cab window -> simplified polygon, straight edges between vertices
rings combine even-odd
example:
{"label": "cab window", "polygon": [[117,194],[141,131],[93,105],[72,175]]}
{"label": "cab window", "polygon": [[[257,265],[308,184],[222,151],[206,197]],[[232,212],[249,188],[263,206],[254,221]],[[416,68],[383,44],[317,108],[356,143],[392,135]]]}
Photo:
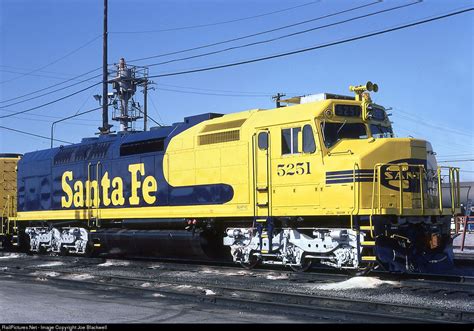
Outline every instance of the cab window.
{"label": "cab window", "polygon": [[377,124],[371,124],[370,126],[371,134],[373,138],[389,138],[394,137],[393,132],[391,127],[388,127]]}
{"label": "cab window", "polygon": [[325,146],[329,148],[336,144],[339,140],[344,139],[364,139],[368,137],[367,132],[366,126],[362,123],[352,123],[342,122],[338,123],[330,122],[330,123],[324,121],[321,125]]}
{"label": "cab window", "polygon": [[306,153],[313,153],[316,151],[316,147],[312,126],[308,124],[303,126],[303,152]]}
{"label": "cab window", "polygon": [[268,147],[268,132],[260,132],[258,135],[258,146],[260,150],[266,150]]}
{"label": "cab window", "polygon": [[298,153],[298,148],[299,144],[298,139],[299,133],[302,129],[300,127],[296,127],[294,128],[282,129],[281,142],[282,140],[282,155],[289,154],[294,154]]}

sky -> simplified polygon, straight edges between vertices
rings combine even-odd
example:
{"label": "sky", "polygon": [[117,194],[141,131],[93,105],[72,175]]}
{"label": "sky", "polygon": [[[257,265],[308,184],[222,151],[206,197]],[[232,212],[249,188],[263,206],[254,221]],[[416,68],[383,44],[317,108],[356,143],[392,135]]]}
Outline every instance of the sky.
{"label": "sky", "polygon": [[[288,56],[237,66],[189,74],[152,78],[154,90],[149,91],[149,114],[157,123],[168,124],[181,121],[186,116],[209,112],[226,114],[256,108],[274,108],[271,96],[279,92],[291,96],[324,92],[351,95],[348,86],[362,84],[369,80],[379,85],[379,92],[371,95],[374,101],[391,109],[394,130],[397,136],[421,138],[431,142],[442,165],[461,166],[461,180],[474,182],[473,39],[473,10],[465,13],[385,34]],[[238,62],[325,44],[394,27],[472,7],[472,0],[426,0],[418,3],[414,0],[393,1],[283,0],[234,0],[194,1],[109,0],[108,29],[108,64],[115,64],[122,56],[131,64],[149,67],[150,76]],[[88,87],[100,81],[102,61],[103,0],[0,0],[0,117],[48,103]],[[20,153],[49,148],[50,140],[26,135],[5,128],[24,131],[50,138],[51,124],[56,120],[98,107],[93,95],[102,93],[101,84],[57,102],[19,115],[0,119],[0,153]],[[101,112],[97,111],[55,125],[54,138],[78,143],[82,138],[96,135],[101,124]],[[140,59],[220,42],[274,29],[308,20],[312,21],[288,28],[198,50],[134,61]],[[176,61],[181,58],[271,39],[317,27],[321,28],[276,40],[191,59]],[[334,23],[404,5],[408,6],[339,24]],[[317,18],[342,11],[347,12],[316,20]],[[64,82],[90,71],[88,75]],[[135,99],[142,101],[140,89]],[[116,131],[120,124],[112,123]],[[347,10],[366,5],[358,10]],[[166,64],[155,64],[175,60]]]}

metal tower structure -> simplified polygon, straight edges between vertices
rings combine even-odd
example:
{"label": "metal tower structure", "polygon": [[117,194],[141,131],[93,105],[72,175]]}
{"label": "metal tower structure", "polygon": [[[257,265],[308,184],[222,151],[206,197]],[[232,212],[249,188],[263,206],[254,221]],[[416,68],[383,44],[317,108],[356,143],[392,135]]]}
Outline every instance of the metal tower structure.
{"label": "metal tower structure", "polygon": [[148,68],[130,65],[127,65],[124,58],[121,58],[115,69],[111,73],[112,78],[107,82],[111,83],[114,91],[109,97],[111,97],[111,103],[113,107],[112,119],[120,122],[120,131],[134,131],[134,124],[138,119],[143,118],[142,114],[144,114],[139,103],[135,102],[133,98],[138,86],[144,87],[146,89],[148,82]]}

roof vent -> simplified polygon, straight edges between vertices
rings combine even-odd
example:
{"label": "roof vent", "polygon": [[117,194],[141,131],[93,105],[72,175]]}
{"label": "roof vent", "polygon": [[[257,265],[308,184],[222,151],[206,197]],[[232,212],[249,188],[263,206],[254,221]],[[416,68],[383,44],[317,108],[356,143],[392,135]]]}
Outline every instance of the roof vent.
{"label": "roof vent", "polygon": [[355,100],[355,98],[350,96],[340,95],[328,93],[317,93],[319,94],[314,94],[303,96],[298,96],[287,99],[282,100],[279,102],[290,104],[304,104],[319,101],[330,99],[343,100]]}

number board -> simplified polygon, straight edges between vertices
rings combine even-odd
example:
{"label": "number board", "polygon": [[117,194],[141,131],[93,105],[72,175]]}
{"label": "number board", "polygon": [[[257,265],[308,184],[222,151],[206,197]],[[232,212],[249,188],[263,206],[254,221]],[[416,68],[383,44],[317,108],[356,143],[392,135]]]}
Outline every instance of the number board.
{"label": "number board", "polygon": [[277,175],[280,176],[285,176],[302,175],[311,174],[310,163],[311,162],[297,162],[299,163],[278,164],[277,167]]}

